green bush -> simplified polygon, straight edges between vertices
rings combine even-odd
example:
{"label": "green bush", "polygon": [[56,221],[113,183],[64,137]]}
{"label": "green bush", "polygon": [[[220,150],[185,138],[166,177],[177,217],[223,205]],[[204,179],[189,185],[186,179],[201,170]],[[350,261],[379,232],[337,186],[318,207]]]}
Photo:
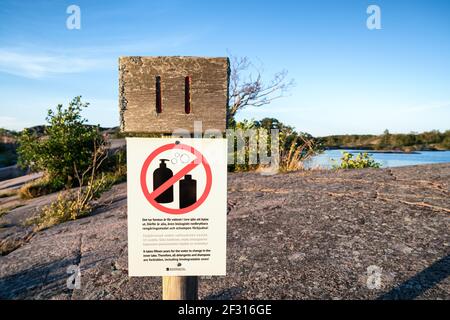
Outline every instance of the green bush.
{"label": "green bush", "polygon": [[[237,130],[257,130],[257,139],[259,142],[259,130],[266,130],[268,135],[267,140],[267,144],[268,156],[271,152],[271,129],[279,129],[279,170],[283,172],[300,170],[302,167],[302,163],[312,156],[321,152],[322,148],[321,144],[314,138],[310,134],[302,132],[297,132],[293,127],[286,125],[274,118],[264,118],[259,121],[242,120],[238,122],[234,121],[231,128]],[[245,163],[241,164],[235,163],[228,166],[228,171],[240,172],[257,170],[261,168],[261,164],[248,164],[250,151],[255,154],[258,153],[257,146],[253,145],[251,151],[247,144],[245,150]],[[237,144],[237,140],[235,137],[235,145],[233,159],[237,159],[238,150],[236,150]]]}
{"label": "green bush", "polygon": [[442,144],[445,149],[450,150],[450,136],[447,136],[443,141],[443,143]]}
{"label": "green bush", "polygon": [[55,192],[60,190],[60,186],[56,181],[56,183],[47,176],[41,178],[30,182],[25,184],[19,189],[18,194],[22,199],[30,199],[34,198]]}
{"label": "green bush", "polygon": [[355,158],[353,154],[347,152],[343,152],[340,165],[332,166],[336,169],[350,169],[373,168],[380,168],[381,164],[376,162],[372,157],[372,156],[367,153],[358,153]]}
{"label": "green bush", "polygon": [[83,172],[88,168],[91,162],[96,145],[100,145],[103,140],[98,126],[90,126],[86,125],[87,120],[81,117],[81,110],[85,108],[90,104],[81,102],[81,97],[75,97],[65,109],[62,105],[58,105],[55,111],[48,109],[48,114],[46,119],[48,124],[45,128],[45,135],[40,137],[26,129],[20,134],[18,151],[19,157],[18,162],[21,167],[28,167],[34,171],[44,171],[55,188],[72,187],[76,182],[76,172]]}
{"label": "green bush", "polygon": [[86,216],[91,210],[91,206],[88,204],[80,202],[77,198],[69,194],[62,193],[59,194],[57,199],[49,205],[42,208],[40,215],[38,217],[28,221],[28,224],[35,224],[34,232],[40,231],[61,223],[64,222],[77,219]]}
{"label": "green bush", "polygon": [[34,231],[40,231],[61,223],[72,220],[75,220],[89,215],[96,207],[94,200],[98,199],[102,193],[108,190],[123,177],[119,172],[100,173],[96,178],[92,180],[85,187],[81,186],[76,190],[67,190],[60,193],[57,199],[50,204],[42,208],[39,216],[26,221],[28,225],[35,224]]}
{"label": "green bush", "polygon": [[[234,141],[233,155],[232,156],[235,161],[233,164],[228,164],[228,170],[231,172],[242,172],[256,170],[259,166],[256,164],[249,164],[249,156],[250,152],[257,152],[256,146],[252,145],[248,146],[246,142],[243,147],[245,148],[244,152],[245,162],[243,163],[237,163],[239,153],[237,149],[237,144],[238,138],[235,136]],[[249,121],[244,119],[243,121],[239,122],[234,122],[232,129],[237,130],[241,130],[244,132],[247,130],[256,130],[257,128],[254,121]],[[251,151],[250,148],[254,148]]]}

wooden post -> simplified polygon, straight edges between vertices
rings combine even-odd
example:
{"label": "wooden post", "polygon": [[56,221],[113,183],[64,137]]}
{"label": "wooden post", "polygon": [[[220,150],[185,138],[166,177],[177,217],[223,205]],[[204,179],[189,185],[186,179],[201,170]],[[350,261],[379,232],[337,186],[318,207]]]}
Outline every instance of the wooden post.
{"label": "wooden post", "polygon": [[162,281],[163,291],[163,300],[198,300],[198,276],[164,276]]}
{"label": "wooden post", "polygon": [[[226,108],[228,100],[229,66],[229,58],[173,57],[120,57],[119,62],[119,102],[121,131],[127,133],[171,133],[180,127],[194,133],[194,121],[202,121],[203,130],[215,129],[224,132],[226,128]],[[163,293],[162,300],[198,300],[198,276],[164,276],[162,280]]]}

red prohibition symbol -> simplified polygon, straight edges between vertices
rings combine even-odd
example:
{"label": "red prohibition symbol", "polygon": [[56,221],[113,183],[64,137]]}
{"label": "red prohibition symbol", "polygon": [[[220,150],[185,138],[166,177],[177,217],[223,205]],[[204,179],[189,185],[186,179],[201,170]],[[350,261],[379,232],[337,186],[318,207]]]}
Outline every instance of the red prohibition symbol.
{"label": "red prohibition symbol", "polygon": [[[170,214],[185,214],[192,211],[200,206],[207,198],[211,189],[212,183],[212,177],[210,165],[202,154],[191,146],[179,143],[172,143],[161,146],[151,153],[144,162],[140,175],[140,184],[144,195],[151,205],[162,212]],[[195,203],[188,207],[180,209],[166,207],[155,201],[158,196],[199,165],[202,164],[206,174],[206,186],[201,196]],[[183,150],[192,153],[196,158],[159,187],[151,193],[149,190],[147,184],[147,173],[150,165],[157,156],[163,152],[174,149]]]}

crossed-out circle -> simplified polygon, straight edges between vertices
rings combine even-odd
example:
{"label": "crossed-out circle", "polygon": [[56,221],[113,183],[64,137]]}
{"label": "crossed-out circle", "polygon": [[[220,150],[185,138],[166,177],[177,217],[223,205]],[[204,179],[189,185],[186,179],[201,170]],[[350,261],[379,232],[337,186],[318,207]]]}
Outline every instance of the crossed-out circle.
{"label": "crossed-out circle", "polygon": [[[212,177],[210,165],[202,154],[193,147],[179,143],[170,143],[162,146],[158,148],[149,155],[144,162],[141,170],[140,179],[141,188],[145,197],[153,207],[163,212],[170,214],[184,214],[192,211],[200,206],[207,198],[211,189],[212,183]],[[189,165],[194,163],[199,164],[201,163],[204,168],[206,175],[206,186],[200,198],[195,203],[188,207],[179,209],[166,207],[155,201],[156,196],[152,196],[152,192],[148,190],[146,177],[150,165],[155,158],[161,153],[173,149],[180,149],[191,153],[196,157]],[[201,159],[200,163],[197,162]]]}

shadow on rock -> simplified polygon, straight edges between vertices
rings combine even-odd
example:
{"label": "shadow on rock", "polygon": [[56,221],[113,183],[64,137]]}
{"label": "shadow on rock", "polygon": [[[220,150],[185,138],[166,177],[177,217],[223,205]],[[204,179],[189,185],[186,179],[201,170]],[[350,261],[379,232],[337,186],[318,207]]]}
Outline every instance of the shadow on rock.
{"label": "shadow on rock", "polygon": [[232,287],[223,290],[217,293],[209,295],[204,298],[204,300],[233,300],[238,299],[240,298],[240,294],[243,292],[243,288],[237,287]]}
{"label": "shadow on rock", "polygon": [[411,278],[395,287],[390,291],[378,297],[377,300],[391,300],[395,299],[400,300],[409,300],[417,298],[427,290],[431,288],[446,278],[450,275],[450,255],[447,255],[434,263],[429,267],[423,270]]}

